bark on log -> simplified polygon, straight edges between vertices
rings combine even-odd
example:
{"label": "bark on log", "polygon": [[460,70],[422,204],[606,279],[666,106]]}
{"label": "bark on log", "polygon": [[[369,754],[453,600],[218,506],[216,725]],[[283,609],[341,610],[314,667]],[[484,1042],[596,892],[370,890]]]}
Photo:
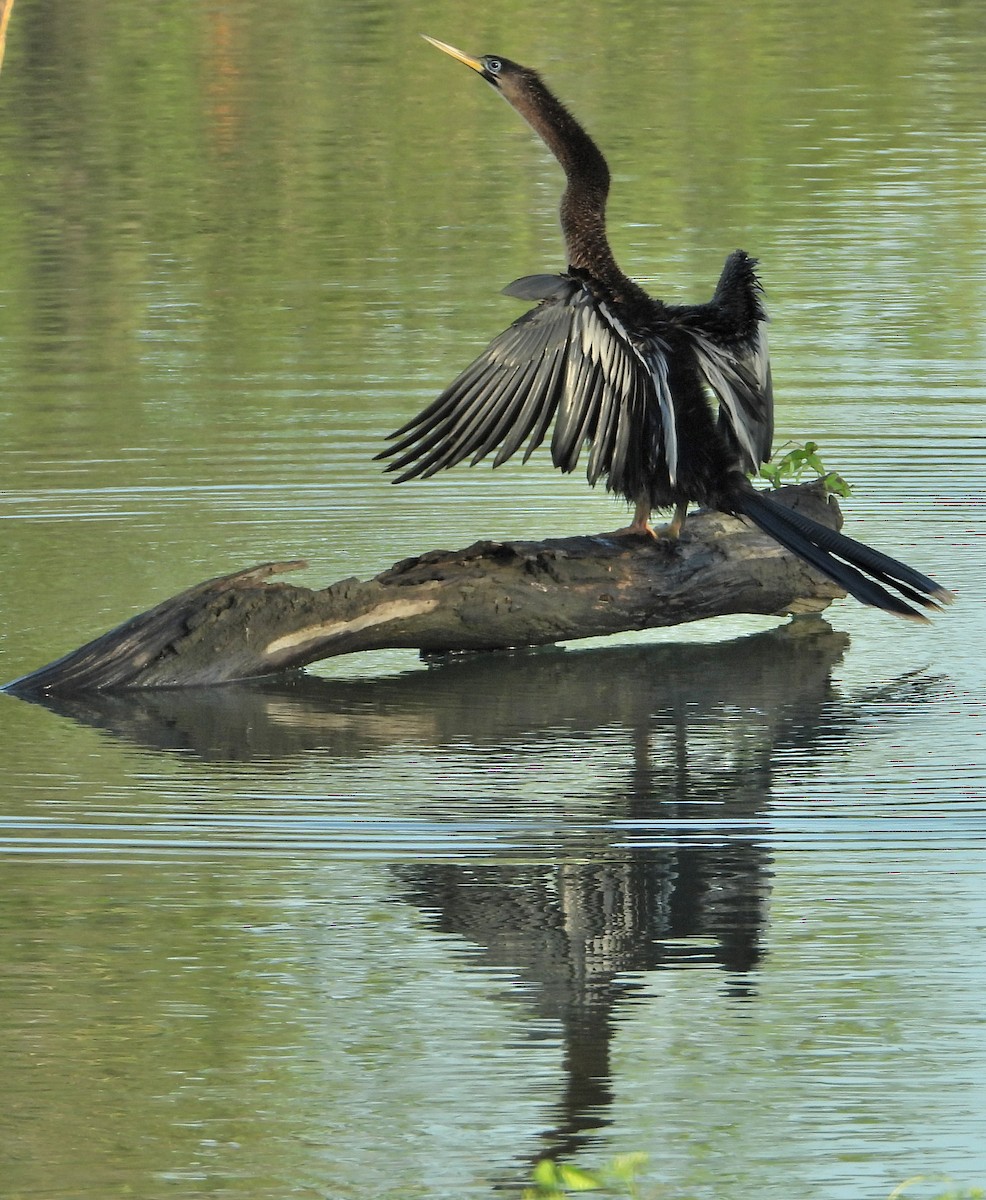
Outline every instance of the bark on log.
{"label": "bark on log", "polygon": [[[206,686],[269,675],[337,655],[382,648],[411,648],[434,654],[531,646],[681,623],[735,613],[776,614],[819,612],[843,592],[746,522],[714,511],[692,514],[680,542],[596,535],[523,542],[482,541],[460,551],[433,551],[401,561],[371,580],[346,579],[319,590],[266,580],[305,563],[269,563],[201,583],[6,687],[13,694],[68,693],[107,689]],[[837,502],[815,483],[776,491],[775,497],[834,528],[842,524]]]}

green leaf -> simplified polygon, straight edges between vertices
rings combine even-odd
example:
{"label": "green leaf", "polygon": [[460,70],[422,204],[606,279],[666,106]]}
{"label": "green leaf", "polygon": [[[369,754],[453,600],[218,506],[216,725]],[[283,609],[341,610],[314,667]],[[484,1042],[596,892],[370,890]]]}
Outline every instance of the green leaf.
{"label": "green leaf", "polygon": [[594,1190],[604,1187],[604,1183],[598,1174],[569,1164],[558,1164],[558,1171],[564,1187],[571,1191],[580,1192]]}
{"label": "green leaf", "polygon": [[532,1178],[537,1185],[542,1188],[552,1188],[556,1190],[560,1187],[561,1181],[557,1164],[553,1160],[544,1159],[537,1163],[532,1172]]}

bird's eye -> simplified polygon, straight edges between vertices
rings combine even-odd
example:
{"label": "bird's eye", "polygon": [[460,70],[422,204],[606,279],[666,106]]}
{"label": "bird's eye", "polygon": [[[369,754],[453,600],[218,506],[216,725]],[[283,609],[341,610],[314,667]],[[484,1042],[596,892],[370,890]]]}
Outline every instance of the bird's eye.
{"label": "bird's eye", "polygon": [[499,59],[492,57],[488,57],[485,61],[485,65],[488,71],[493,75],[500,73],[503,65]]}

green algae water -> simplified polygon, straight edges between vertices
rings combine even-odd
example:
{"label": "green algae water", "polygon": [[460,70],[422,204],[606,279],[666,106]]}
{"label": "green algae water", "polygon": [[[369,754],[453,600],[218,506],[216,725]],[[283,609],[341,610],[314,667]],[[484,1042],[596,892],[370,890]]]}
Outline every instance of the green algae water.
{"label": "green algae water", "polygon": [[17,0],[0,84],[0,680],[11,680],[201,579],[271,559],[307,558],[309,585],[376,572],[407,555],[487,538],[537,538],[614,528],[625,509],[535,458],[392,488],[372,455],[522,309],[498,291],[518,275],[562,269],[557,165],[506,104],[419,39],[420,32],[537,66],[590,129],[611,162],[611,240],[624,269],[669,302],[706,298],[733,248],[756,254],[768,293],[780,447],[816,439],[825,462],[851,481],[846,529],[954,587],[959,602],[932,625],[916,628],[841,601],[818,624],[736,619],[582,646],[425,665],[408,651],[331,662],[306,677],[204,692],[65,700],[46,708],[0,695],[0,1194],[18,1200],[313,1197],[433,1200],[517,1194],[544,1154],[595,1164],[640,1149],[652,1194],[725,1200],[880,1200],[914,1174],[983,1186],[986,1044],[983,536],[986,376],[986,23],[968,5],[886,4],[571,3],[547,15],[520,4],[409,3],[54,6]]}

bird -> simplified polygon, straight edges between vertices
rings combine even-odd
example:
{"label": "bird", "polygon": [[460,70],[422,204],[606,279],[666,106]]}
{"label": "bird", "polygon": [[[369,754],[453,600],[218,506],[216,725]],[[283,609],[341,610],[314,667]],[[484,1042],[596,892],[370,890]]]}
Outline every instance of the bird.
{"label": "bird", "polygon": [[[538,72],[499,55],[473,56],[425,34],[431,45],[478,73],[536,132],[556,158],[567,180],[559,208],[568,266],[562,273],[526,275],[502,289],[507,296],[536,303],[488,345],[431,404],[390,436],[391,444],[375,456],[399,482],[430,476],[470,458],[472,466],[492,453],[495,468],[522,449],[525,462],[551,431],[550,452],[554,467],[571,473],[586,447],[588,484],[599,482],[634,506],[633,522],[610,535],[680,538],[691,503],[745,518],[863,603],[905,618],[927,620],[922,609],[938,610],[954,598],[948,590],[912,567],[788,508],[752,485],[750,478],[770,456],[773,437],[773,394],[762,287],[755,259],[740,249],[728,255],[710,301],[690,305],[668,304],[648,294],[619,268],[608,240],[605,214],[611,176],[603,153],[569,110],[549,89]],[[649,522],[654,509],[674,509],[670,524],[656,531]]]}

